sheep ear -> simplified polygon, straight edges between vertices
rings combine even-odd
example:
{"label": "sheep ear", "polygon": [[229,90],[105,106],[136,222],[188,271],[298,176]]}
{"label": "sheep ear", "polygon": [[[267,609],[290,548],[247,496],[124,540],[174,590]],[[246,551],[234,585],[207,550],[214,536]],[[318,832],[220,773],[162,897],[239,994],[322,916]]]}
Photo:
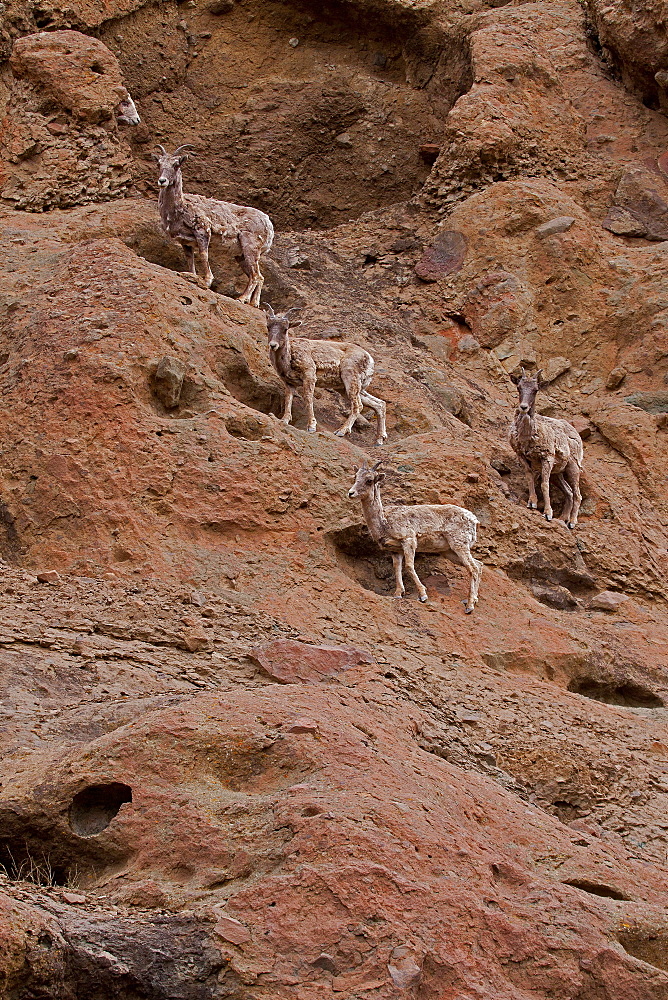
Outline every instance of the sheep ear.
{"label": "sheep ear", "polygon": [[540,369],[536,372],[535,378],[538,383],[539,387],[539,388],[546,383],[543,379],[543,371],[544,370]]}
{"label": "sheep ear", "polygon": [[379,473],[375,475],[374,479],[374,483],[379,484],[385,481],[386,475],[385,473]]}
{"label": "sheep ear", "polygon": [[518,385],[520,381],[522,376],[512,373],[511,373],[509,377],[513,384]]}
{"label": "sheep ear", "polygon": [[302,320],[300,320],[293,322],[289,322],[289,328],[291,329],[296,328],[301,326],[303,322]]}

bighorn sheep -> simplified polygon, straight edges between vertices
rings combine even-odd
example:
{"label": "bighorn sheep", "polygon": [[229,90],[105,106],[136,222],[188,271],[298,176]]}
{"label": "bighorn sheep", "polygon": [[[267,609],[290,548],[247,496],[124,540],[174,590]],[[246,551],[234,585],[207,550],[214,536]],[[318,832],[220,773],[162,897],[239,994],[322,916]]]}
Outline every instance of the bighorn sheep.
{"label": "bighorn sheep", "polygon": [[569,529],[575,528],[582,498],[579,483],[583,460],[583,447],[581,439],[575,428],[568,421],[535,414],[535,401],[537,393],[546,383],[541,380],[542,369],[532,379],[522,367],[520,375],[510,375],[511,380],[518,388],[519,401],[510,429],[510,443],[525,469],[529,488],[528,508],[536,509],[538,504],[534,478],[535,473],[540,472],[545,518],[550,522],[553,517],[549,489],[551,473],[555,475],[558,483],[566,498],[562,518]]}
{"label": "bighorn sheep", "polygon": [[271,363],[285,386],[285,402],[282,422],[289,425],[292,414],[292,402],[296,388],[301,388],[307,405],[309,422],[308,431],[315,432],[317,428],[313,400],[316,383],[347,396],[350,406],[350,412],[345,422],[335,433],[340,437],[350,433],[365,405],[376,413],[377,421],[376,445],[382,445],[387,436],[385,419],[386,403],[367,392],[374,370],[374,360],[366,350],[354,344],[341,344],[325,341],[296,338],[292,341],[287,330],[301,325],[301,321],[292,322],[288,316],[297,306],[280,315],[275,314],[272,306],[267,306],[267,324]]}
{"label": "bighorn sheep", "polygon": [[180,242],[186,254],[190,273],[197,275],[194,252],[198,250],[206,270],[205,278],[208,288],[212,285],[214,277],[209,264],[208,251],[212,233],[220,235],[223,240],[237,240],[240,249],[243,269],[250,280],[238,301],[258,307],[264,279],[259,266],[260,256],[271,248],[275,230],[268,216],[260,210],[183,192],[181,166],[191,153],[187,152],[187,143],[170,154],[160,145],[161,155],[153,154],[159,165],[159,210],[163,228],[170,237]]}
{"label": "bighorn sheep", "polygon": [[369,468],[365,463],[357,470],[354,483],[348,493],[349,498],[360,498],[365,519],[372,537],[377,543],[391,552],[394,566],[396,586],[394,597],[401,598],[405,592],[402,576],[403,560],[417,587],[420,601],[427,601],[427,592],[414,569],[415,552],[439,552],[468,569],[471,578],[468,601],[464,602],[467,614],[472,612],[478,600],[478,593],[484,565],[472,557],[470,549],[476,540],[478,519],[470,511],[455,505],[395,505],[384,508],[381,500],[380,485],[386,476],[378,471],[381,461]]}
{"label": "bighorn sheep", "polygon": [[133,125],[138,125],[141,121],[137,108],[130,94],[126,90],[126,95],[116,107],[116,118],[118,123]]}

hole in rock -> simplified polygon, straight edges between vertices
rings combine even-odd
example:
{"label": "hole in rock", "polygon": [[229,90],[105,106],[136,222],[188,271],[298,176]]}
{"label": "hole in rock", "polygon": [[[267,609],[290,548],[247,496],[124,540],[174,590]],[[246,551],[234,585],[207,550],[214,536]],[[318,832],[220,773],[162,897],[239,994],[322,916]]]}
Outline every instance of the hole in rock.
{"label": "hole in rock", "polygon": [[281,412],[283,401],[283,394],[280,389],[258,378],[252,374],[243,357],[239,356],[219,368],[219,375],[225,386],[232,396],[245,405],[262,413],[269,414]]}
{"label": "hole in rock", "polygon": [[104,75],[104,69],[100,62],[96,61],[91,64],[91,71],[99,75]]}
{"label": "hole in rock", "polygon": [[128,785],[118,782],[114,782],[106,784],[92,785],[77,793],[72,801],[69,812],[69,825],[74,833],[82,837],[91,837],[105,830],[117,814],[123,804],[132,802],[132,790]]}
{"label": "hole in rock", "polygon": [[[185,60],[178,12],[167,16],[162,5],[148,6],[124,21],[124,45],[120,57],[128,90],[142,102],[142,117],[151,135],[159,135],[168,149],[183,141],[183,121],[188,120],[188,140],[197,146],[198,158],[187,162],[186,191],[256,206],[268,212],[280,228],[330,227],[376,208],[406,200],[420,188],[431,168],[418,153],[422,144],[442,142],[449,110],[472,83],[468,45],[463,38],[450,36],[440,27],[424,25],[422,17],[407,10],[375,8],[371,17],[354,4],[320,0],[250,0],[233,5],[222,19],[199,7],[192,27],[206,28],[211,37],[197,39],[198,60]],[[142,182],[155,187],[155,169],[147,158],[138,165]],[[101,31],[101,39],[115,47],[112,23]]]}
{"label": "hole in rock", "polygon": [[668,971],[668,933],[664,929],[650,930],[634,929],[619,935],[618,940],[623,947],[630,955],[662,970]]}
{"label": "hole in rock", "polygon": [[631,898],[619,890],[606,884],[597,883],[584,879],[566,880],[563,884],[576,888],[587,893],[605,898],[609,898],[617,900],[628,900]]}
{"label": "hole in rock", "polygon": [[571,681],[568,685],[569,691],[591,699],[608,704],[625,707],[642,708],[659,708],[664,706],[663,700],[646,687],[630,681],[618,684],[587,678],[578,678]]}

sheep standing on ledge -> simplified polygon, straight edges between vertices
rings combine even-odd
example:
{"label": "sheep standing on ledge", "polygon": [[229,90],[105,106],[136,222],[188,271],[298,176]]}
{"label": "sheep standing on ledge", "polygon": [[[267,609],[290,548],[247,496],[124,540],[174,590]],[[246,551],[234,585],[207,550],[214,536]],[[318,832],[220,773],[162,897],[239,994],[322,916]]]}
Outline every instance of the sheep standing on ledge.
{"label": "sheep standing on ledge", "polygon": [[550,522],[553,518],[549,489],[551,473],[555,475],[560,486],[566,497],[562,519],[570,529],[575,528],[582,498],[579,483],[583,462],[583,445],[578,432],[568,421],[535,414],[535,401],[537,393],[546,383],[541,381],[542,370],[538,371],[534,378],[528,376],[522,367],[520,376],[510,375],[511,381],[517,386],[519,399],[510,431],[510,443],[525,469],[529,488],[528,508],[536,509],[538,504],[534,478],[535,473],[540,473],[545,517]]}
{"label": "sheep standing on ledge", "polygon": [[280,315],[275,314],[272,307],[267,306],[267,324],[271,363],[285,386],[285,403],[282,421],[289,425],[292,414],[292,405],[295,389],[301,388],[307,405],[309,418],[308,431],[315,432],[317,428],[313,401],[316,382],[347,397],[350,405],[350,413],[343,425],[334,433],[340,437],[350,433],[365,405],[376,413],[378,424],[376,445],[382,445],[387,436],[385,420],[387,404],[366,391],[374,372],[374,360],[367,351],[356,345],[305,339],[291,339],[287,330],[301,325],[301,321],[293,322],[288,317],[295,307]]}
{"label": "sheep standing on ledge", "polygon": [[400,505],[383,507],[379,488],[386,476],[378,471],[381,462],[370,468],[365,464],[357,471],[354,483],[348,493],[349,498],[359,498],[370,534],[377,543],[392,553],[396,581],[395,598],[403,597],[405,590],[402,577],[403,561],[418,590],[419,600],[424,603],[427,599],[427,592],[414,567],[415,552],[441,553],[468,569],[470,576],[469,598],[465,605],[467,615],[471,613],[477,603],[483,565],[471,555],[471,547],[476,541],[478,520],[470,511],[455,505]]}
{"label": "sheep standing on ledge", "polygon": [[208,253],[212,232],[220,235],[223,240],[237,240],[240,251],[243,269],[249,280],[238,301],[259,307],[264,279],[259,266],[260,257],[270,249],[273,241],[274,229],[269,217],[260,210],[183,192],[181,166],[191,153],[185,152],[187,146],[180,146],[173,154],[169,154],[160,145],[161,155],[153,154],[160,168],[159,185],[159,208],[162,227],[169,236],[181,243],[187,258],[190,272],[197,275],[194,252],[197,248],[205,268],[205,280],[209,288],[215,279],[209,264]]}

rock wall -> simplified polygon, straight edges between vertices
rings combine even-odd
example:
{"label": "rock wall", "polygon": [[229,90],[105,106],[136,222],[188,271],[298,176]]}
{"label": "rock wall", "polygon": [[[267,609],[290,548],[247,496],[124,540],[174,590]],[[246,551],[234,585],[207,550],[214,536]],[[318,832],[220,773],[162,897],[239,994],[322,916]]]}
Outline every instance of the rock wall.
{"label": "rock wall", "polygon": [[[615,4],[445,2],[209,3],[6,5],[0,275],[0,780],[0,984],[9,997],[275,1000],[277,996],[441,1000],[640,1000],[668,997],[668,876],[665,815],[668,792],[667,387],[666,121],[658,92],[643,91],[628,48],[654,77],[660,72],[661,4],[633,11]],[[212,244],[213,288],[183,272],[185,256],[160,230],[151,149],[194,142],[198,156],[185,165],[185,187],[270,210],[278,235],[264,266],[264,300],[278,310],[297,304],[305,336],[361,344],[376,358],[371,390],[387,402],[389,442],[380,451],[368,410],[348,440],[334,436],[346,409],[336,393],[316,389],[317,434],[308,434],[300,398],[291,427],[278,422],[284,392],[269,361],[263,312],[235,301],[245,281],[233,247]],[[383,456],[386,502],[462,504],[480,520],[475,554],[484,564],[479,606],[466,617],[467,575],[440,555],[419,554],[415,563],[430,600],[393,600],[392,559],[373,541],[349,492],[356,466]],[[509,374],[543,369],[540,413],[572,420],[584,443],[583,504],[575,531],[563,526],[558,488],[553,522],[527,507],[527,483],[507,436],[517,396]],[[142,124],[118,127],[114,109],[126,86],[137,101]],[[20,153],[30,128],[41,146]]]}

